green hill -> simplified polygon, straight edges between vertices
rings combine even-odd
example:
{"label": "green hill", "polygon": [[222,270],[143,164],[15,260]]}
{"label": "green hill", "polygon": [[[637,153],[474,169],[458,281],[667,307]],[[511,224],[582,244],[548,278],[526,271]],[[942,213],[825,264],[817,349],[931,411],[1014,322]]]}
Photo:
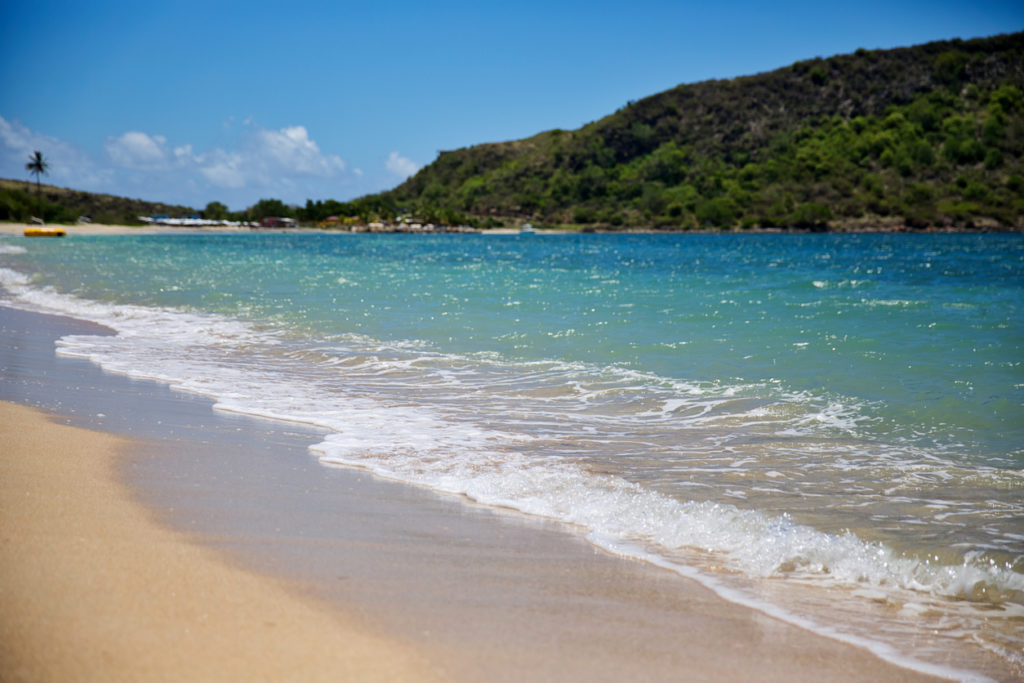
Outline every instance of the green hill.
{"label": "green hill", "polygon": [[41,201],[37,200],[35,182],[0,179],[0,220],[27,221],[33,216],[41,217],[48,222],[73,223],[81,216],[89,216],[94,222],[116,224],[139,224],[137,217],[163,214],[178,216],[198,213],[194,209],[187,207],[120,197],[106,194],[99,194],[42,184],[40,188]]}
{"label": "green hill", "polygon": [[954,40],[892,50],[859,50],[853,54],[797,62],[790,67],[752,76],[683,85],[629,104],[611,115],[573,131],[551,130],[523,140],[480,145],[444,153],[401,185],[372,199],[432,220],[492,225],[511,220],[608,228],[650,227],[667,229],[777,227],[849,229],[874,226],[1024,228],[1024,100],[1024,33],[966,41]]}

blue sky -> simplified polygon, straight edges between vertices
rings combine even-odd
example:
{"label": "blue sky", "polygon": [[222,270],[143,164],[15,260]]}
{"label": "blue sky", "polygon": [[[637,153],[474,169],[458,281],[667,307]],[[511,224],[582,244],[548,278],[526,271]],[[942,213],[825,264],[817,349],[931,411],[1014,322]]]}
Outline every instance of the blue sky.
{"label": "blue sky", "polygon": [[52,162],[48,182],[74,188],[202,207],[214,199],[240,210],[267,196],[303,204],[307,198],[344,200],[393,187],[443,150],[524,137],[552,128],[573,129],[612,112],[628,102],[685,83],[763,72],[807,58],[953,38],[971,38],[1024,30],[1024,1],[1008,0],[883,2],[876,0],[821,2],[574,2],[318,2],[314,1],[223,3],[216,0],[161,2],[0,0],[0,177],[23,179],[28,155],[37,148]]}

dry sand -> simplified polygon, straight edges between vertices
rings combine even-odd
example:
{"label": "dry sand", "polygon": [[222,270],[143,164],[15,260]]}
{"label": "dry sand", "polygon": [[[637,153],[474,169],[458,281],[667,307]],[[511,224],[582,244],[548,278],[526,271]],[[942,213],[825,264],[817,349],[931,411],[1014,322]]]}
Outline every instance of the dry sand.
{"label": "dry sand", "polygon": [[38,411],[11,403],[0,403],[0,632],[0,681],[296,680],[373,681],[431,680],[438,678],[429,661],[407,646],[372,633],[364,626],[295,597],[281,582],[228,566],[211,551],[189,543],[184,536],[156,524],[114,477],[114,461],[129,442],[119,437],[57,424]]}

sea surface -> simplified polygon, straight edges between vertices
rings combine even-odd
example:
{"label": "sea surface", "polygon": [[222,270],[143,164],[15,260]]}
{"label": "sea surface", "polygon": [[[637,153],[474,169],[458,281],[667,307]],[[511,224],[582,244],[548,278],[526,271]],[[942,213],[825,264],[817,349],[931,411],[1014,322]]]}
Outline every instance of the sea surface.
{"label": "sea surface", "polygon": [[820,632],[869,647],[889,660],[964,679],[1024,677],[1024,236],[1008,235],[500,235],[178,234],[0,239],[0,304],[93,320],[114,329],[118,336],[69,336],[58,342],[58,353],[87,358],[111,371],[157,380],[215,398],[218,409],[317,425],[331,431],[313,450],[325,466],[359,467],[410,484],[564,522],[597,546],[696,578],[726,597]]}

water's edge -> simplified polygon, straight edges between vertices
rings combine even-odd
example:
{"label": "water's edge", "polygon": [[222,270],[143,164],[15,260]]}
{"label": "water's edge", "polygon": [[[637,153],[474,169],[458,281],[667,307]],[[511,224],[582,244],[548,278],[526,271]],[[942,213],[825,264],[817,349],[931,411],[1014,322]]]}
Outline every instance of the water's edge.
{"label": "water's edge", "polygon": [[[149,472],[125,472],[134,485],[150,486],[143,502],[164,506],[164,521],[193,534],[201,527],[192,511],[166,516],[166,508],[182,505],[182,490],[172,491],[158,482],[176,477],[166,467],[181,467],[181,459],[167,460],[166,441],[187,440],[192,448],[204,443],[211,447],[205,455],[212,456],[226,441],[245,439],[243,448],[252,456],[258,448],[264,449],[263,464],[271,466],[281,453],[268,457],[273,450],[308,451],[321,439],[324,431],[293,422],[282,434],[279,421],[258,415],[246,416],[215,409],[213,397],[177,391],[166,384],[104,369],[83,360],[54,354],[52,343],[47,349],[36,349],[37,354],[52,356],[66,374],[68,363],[79,366],[62,389],[63,396],[52,395],[52,388],[29,387],[21,394],[8,384],[5,398],[68,416],[73,424],[166,443],[162,462],[151,460]],[[536,518],[528,524],[527,533],[552,533],[552,522],[561,544],[583,540],[608,555],[638,561],[703,585],[725,601],[747,608],[814,634],[868,651],[880,659],[908,670],[942,678],[970,681],[991,680],[977,673],[924,662],[902,655],[885,643],[851,635],[792,613],[779,606],[748,596],[693,568],[668,561],[639,547],[591,534],[582,539],[578,530],[559,522]],[[487,523],[522,525],[521,511],[502,513],[501,509],[479,505],[461,497],[399,481],[395,485],[418,502],[459,508],[461,514],[474,510],[482,511]],[[114,332],[87,321],[0,305],[1,314],[49,317],[76,327],[72,334],[110,335]],[[145,408],[145,401],[156,400],[157,410],[180,411],[182,401],[191,402],[191,424],[153,419],[153,407]],[[244,559],[276,574],[295,573],[296,556],[278,562],[250,554]],[[356,466],[342,469],[355,473],[361,487],[367,486],[366,469]],[[309,459],[306,468],[319,476],[333,471]],[[140,401],[136,410],[126,410],[125,394]],[[277,528],[281,519],[275,517],[262,519],[267,528]],[[376,474],[368,481],[379,481],[383,475]],[[229,476],[230,466],[217,477]],[[238,548],[228,543],[227,550],[237,552]],[[364,502],[374,496],[362,496]],[[312,576],[298,572],[308,580]]]}

